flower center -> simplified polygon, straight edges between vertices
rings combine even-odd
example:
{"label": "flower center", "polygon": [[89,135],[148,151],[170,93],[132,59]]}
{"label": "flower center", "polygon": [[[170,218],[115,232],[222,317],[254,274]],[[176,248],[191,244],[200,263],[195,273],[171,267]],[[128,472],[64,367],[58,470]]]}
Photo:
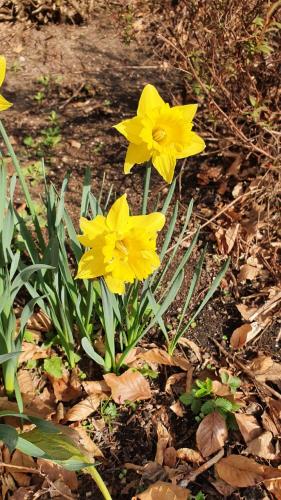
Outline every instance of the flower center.
{"label": "flower center", "polygon": [[128,255],[128,251],[125,245],[122,241],[117,241],[115,245],[115,247],[123,256],[127,256]]}
{"label": "flower center", "polygon": [[166,131],[164,129],[160,128],[155,128],[152,133],[152,138],[153,136],[154,141],[159,142],[160,142],[166,138]]}

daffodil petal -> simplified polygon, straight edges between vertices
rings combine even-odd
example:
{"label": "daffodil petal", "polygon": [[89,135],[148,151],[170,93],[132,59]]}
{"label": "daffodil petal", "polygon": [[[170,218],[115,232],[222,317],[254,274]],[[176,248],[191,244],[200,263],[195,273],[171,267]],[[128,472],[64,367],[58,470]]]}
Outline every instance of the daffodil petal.
{"label": "daffodil petal", "polygon": [[101,276],[105,273],[105,268],[103,256],[101,252],[93,250],[88,250],[90,251],[85,252],[79,262],[76,278],[83,279],[92,279]]}
{"label": "daffodil petal", "polygon": [[174,111],[178,112],[179,110],[183,118],[186,122],[192,122],[195,115],[197,111],[198,105],[196,104],[187,104],[189,105],[175,106],[171,109],[172,113]]}
{"label": "daffodil petal", "polygon": [[141,140],[140,134],[143,126],[142,122],[140,117],[137,116],[130,119],[125,120],[121,122],[114,126],[114,128],[120,132],[129,142],[137,144],[140,144]]}
{"label": "daffodil petal", "polygon": [[156,108],[161,107],[165,105],[165,103],[154,86],[150,84],[149,84],[144,87],[139,102],[137,111],[137,115],[141,116],[145,116],[145,115],[149,116],[151,111]]}
{"label": "daffodil petal", "polygon": [[198,135],[194,132],[189,132],[187,136],[188,140],[188,142],[184,145],[182,150],[181,151],[176,153],[176,158],[179,159],[185,158],[190,156],[195,155],[201,152],[205,149],[205,143],[203,139]]}
{"label": "daffodil petal", "polygon": [[5,78],[6,70],[6,59],[2,54],[0,57],[0,86],[2,85]]}
{"label": "daffodil petal", "polygon": [[124,167],[124,173],[127,174],[131,171],[132,167],[136,164],[141,164],[149,160],[151,156],[151,153],[147,148],[145,144],[138,145],[130,143],[128,147],[125,160]]}
{"label": "daffodil petal", "polygon": [[126,193],[119,198],[115,202],[112,206],[107,216],[106,221],[107,226],[110,230],[115,231],[119,233],[125,232],[127,228],[129,220],[129,207],[127,202],[127,198]]}
{"label": "daffodil petal", "polygon": [[13,103],[11,103],[4,98],[4,97],[0,95],[0,111],[4,111],[13,105],[11,104]]}
{"label": "daffodil petal", "polygon": [[170,150],[166,150],[168,151],[158,153],[160,154],[154,154],[152,158],[152,162],[154,166],[167,183],[171,183],[173,179],[174,172],[176,164],[176,157],[174,153]]}
{"label": "daffodil petal", "polygon": [[106,275],[105,278],[105,280],[109,290],[113,293],[115,293],[121,295],[125,293],[125,285],[124,281],[116,278],[114,278],[110,275]]}
{"label": "daffodil petal", "polygon": [[158,256],[154,250],[144,250],[139,252],[138,258],[130,259],[130,265],[134,271],[135,275],[138,280],[144,280],[160,266],[160,260]]}
{"label": "daffodil petal", "polygon": [[144,215],[134,216],[130,217],[130,223],[132,227],[142,229],[148,232],[154,233],[161,230],[163,227],[165,223],[165,218],[164,214],[157,212],[146,215]]}
{"label": "daffodil petal", "polygon": [[94,243],[95,239],[107,231],[106,222],[106,218],[101,215],[97,215],[94,219],[90,221],[83,217],[80,218],[80,228],[84,234],[78,236],[79,241],[85,246],[91,247]]}

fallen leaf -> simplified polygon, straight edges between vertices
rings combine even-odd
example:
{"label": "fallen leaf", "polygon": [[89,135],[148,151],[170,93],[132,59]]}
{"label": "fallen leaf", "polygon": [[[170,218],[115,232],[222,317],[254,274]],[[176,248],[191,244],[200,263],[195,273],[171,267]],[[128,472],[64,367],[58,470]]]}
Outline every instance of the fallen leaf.
{"label": "fallen leaf", "polygon": [[111,391],[109,387],[104,380],[100,380],[98,381],[86,381],[82,383],[82,385],[86,393],[89,395],[95,394],[110,393]]}
{"label": "fallen leaf", "polygon": [[252,459],[237,455],[229,455],[229,456],[220,460],[215,467],[218,476],[233,487],[246,487],[253,486],[267,479],[277,478],[281,478],[281,470],[259,464]]}
{"label": "fallen leaf", "polygon": [[31,359],[35,360],[42,359],[49,357],[50,357],[51,353],[51,349],[49,348],[44,348],[32,343],[27,342],[23,342],[22,345],[21,351],[22,349],[22,351],[19,357],[19,364],[29,361]]}
{"label": "fallen leaf", "polygon": [[118,376],[113,373],[108,374],[104,375],[105,382],[110,388],[112,392],[112,397],[115,402],[119,404],[123,404],[126,400],[133,402],[140,400],[147,399],[151,398],[151,392],[149,384],[146,378],[140,373],[131,369],[130,369],[125,372],[122,375]]}
{"label": "fallen leaf", "polygon": [[61,401],[66,402],[74,400],[78,398],[82,393],[80,380],[74,368],[71,373],[67,370],[63,370],[63,377],[59,378],[53,376],[49,373],[46,374],[48,378],[52,384],[55,396],[57,401]]}
{"label": "fallen leaf", "polygon": [[187,359],[182,356],[172,356],[162,349],[157,348],[153,348],[147,351],[137,354],[137,358],[145,361],[149,364],[158,364],[172,366],[177,366],[181,368],[186,371],[191,367],[190,363]]}
{"label": "fallen leaf", "polygon": [[162,465],[164,460],[164,452],[171,440],[171,437],[167,429],[161,422],[157,422],[157,445],[155,458],[155,462],[160,465]]}
{"label": "fallen leaf", "polygon": [[85,429],[79,425],[80,426],[75,426],[74,429],[79,435],[79,442],[81,446],[86,449],[90,457],[91,458],[95,458],[99,457],[100,458],[104,458],[104,456],[101,450],[100,449],[91,438]]}
{"label": "fallen leaf", "polygon": [[213,412],[206,416],[205,416],[199,425],[196,434],[196,440],[197,446],[203,457],[207,457],[212,454],[219,450],[223,447],[228,435],[226,423],[224,417],[217,412]]}
{"label": "fallen leaf", "polygon": [[78,490],[78,482],[76,474],[74,471],[67,470],[59,465],[48,460],[37,458],[37,465],[39,466],[42,473],[47,475],[48,479],[50,479],[53,483],[59,479],[65,483],[71,490]]}
{"label": "fallen leaf", "polygon": [[177,401],[171,405],[170,408],[178,417],[183,417],[184,415],[183,407],[182,406],[180,402],[181,401]]}
{"label": "fallen leaf", "polygon": [[223,497],[227,497],[231,495],[235,490],[235,488],[234,488],[221,479],[218,479],[214,481],[210,481],[212,485]]}
{"label": "fallen leaf", "polygon": [[244,282],[247,280],[254,280],[259,274],[261,269],[257,267],[253,266],[249,264],[245,264],[243,265],[242,265],[239,273],[237,279],[238,282]]}
{"label": "fallen leaf", "polygon": [[268,401],[268,405],[270,412],[270,414],[273,420],[278,431],[278,434],[281,434],[281,401],[276,400],[272,398],[269,398]]}
{"label": "fallen leaf", "polygon": [[136,496],[132,497],[132,500],[186,500],[189,498],[190,494],[189,490],[177,486],[170,483],[166,483],[161,481],[159,481],[149,487],[148,489],[141,493]]}
{"label": "fallen leaf", "polygon": [[264,429],[270,432],[275,436],[278,436],[279,433],[277,428],[274,422],[266,410],[261,416],[262,422]]}
{"label": "fallen leaf", "polygon": [[198,451],[188,448],[179,448],[176,453],[178,458],[181,460],[188,462],[200,464],[204,463],[204,460],[202,456]]}
{"label": "fallen leaf", "polygon": [[257,308],[255,307],[248,307],[247,305],[243,304],[237,304],[236,307],[245,321],[250,321],[251,316],[257,311]]}
{"label": "fallen leaf", "polygon": [[97,410],[102,400],[105,399],[102,395],[91,395],[93,396],[88,396],[85,400],[81,401],[68,410],[65,417],[69,421],[79,421],[83,420],[93,413]]}
{"label": "fallen leaf", "polygon": [[231,251],[232,250],[238,235],[240,225],[241,224],[237,223],[232,225],[225,231],[226,230],[221,227],[215,232],[215,235],[220,253],[223,255],[228,255]]}
{"label": "fallen leaf", "polygon": [[27,329],[35,330],[37,331],[46,333],[51,331],[53,327],[52,323],[49,317],[41,310],[41,311],[33,313],[31,317],[29,319],[27,323]]}
{"label": "fallen leaf", "polygon": [[[29,468],[33,469],[37,467],[32,457],[26,455],[19,450],[15,450],[10,461],[10,464],[13,465]],[[20,472],[15,469],[6,467],[6,469],[13,477],[19,486],[25,487],[30,485],[31,480],[31,476],[28,475],[27,472]]]}
{"label": "fallen leaf", "polygon": [[262,327],[259,323],[255,322],[251,323],[246,323],[235,329],[232,334],[230,339],[230,343],[232,347],[232,348],[237,349],[242,347],[247,343],[257,336],[260,331],[261,331]]}
{"label": "fallen leaf", "polygon": [[223,397],[226,396],[231,396],[231,392],[230,387],[226,384],[224,384],[216,380],[215,380],[213,381],[212,382],[212,393],[216,395],[217,396]]}
{"label": "fallen leaf", "polygon": [[281,364],[274,361],[271,357],[267,356],[259,356],[253,360],[248,367],[258,381],[263,383],[267,381],[277,382],[276,383],[281,381]]}
{"label": "fallen leaf", "polygon": [[165,465],[171,468],[175,467],[177,459],[177,453],[174,447],[169,447],[164,450],[164,459],[163,461],[164,465]]}
{"label": "fallen leaf", "polygon": [[179,344],[189,347],[193,351],[197,358],[200,363],[202,361],[202,357],[200,349],[198,345],[194,342],[184,337],[179,340]]}
{"label": "fallen leaf", "polygon": [[232,194],[233,198],[236,198],[240,196],[243,192],[243,184],[244,183],[240,182],[236,184],[232,191]]}
{"label": "fallen leaf", "polygon": [[251,441],[245,451],[246,454],[251,454],[263,458],[267,460],[273,460],[277,458],[275,450],[272,441],[273,436],[271,432],[266,431],[259,436]]}
{"label": "fallen leaf", "polygon": [[169,377],[168,378],[165,385],[165,392],[169,393],[167,394],[173,395],[173,390],[172,392],[171,386],[182,380],[186,378],[186,373],[177,373],[175,374],[174,374]]}
{"label": "fallen leaf", "polygon": [[276,498],[278,500],[281,498],[281,479],[272,479],[264,481],[264,485],[269,492],[273,494]]}
{"label": "fallen leaf", "polygon": [[252,415],[248,415],[240,413],[235,413],[235,418],[239,428],[244,440],[247,444],[259,436],[262,432],[262,430],[256,418]]}

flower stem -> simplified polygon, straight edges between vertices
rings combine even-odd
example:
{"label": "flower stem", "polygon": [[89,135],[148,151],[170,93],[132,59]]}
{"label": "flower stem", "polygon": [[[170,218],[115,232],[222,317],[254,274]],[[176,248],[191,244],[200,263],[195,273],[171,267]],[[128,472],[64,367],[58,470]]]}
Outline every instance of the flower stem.
{"label": "flower stem", "polygon": [[90,466],[86,468],[83,470],[87,473],[89,473],[95,482],[103,496],[105,500],[112,500],[112,498],[102,478],[95,467],[94,466]]}
{"label": "flower stem", "polygon": [[150,184],[151,172],[151,162],[148,162],[147,164],[145,177],[144,186],[144,190],[142,204],[142,215],[146,215],[148,197]]}

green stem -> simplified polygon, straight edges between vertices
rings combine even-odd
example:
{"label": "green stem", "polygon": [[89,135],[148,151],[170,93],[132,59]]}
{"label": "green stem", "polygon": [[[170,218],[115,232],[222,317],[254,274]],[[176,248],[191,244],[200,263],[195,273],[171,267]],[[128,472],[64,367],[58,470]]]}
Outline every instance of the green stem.
{"label": "green stem", "polygon": [[112,498],[103,480],[97,470],[94,466],[90,466],[86,468],[83,470],[87,473],[89,473],[95,482],[103,496],[105,500],[112,500]]}
{"label": "green stem", "polygon": [[148,197],[150,184],[151,172],[151,162],[148,162],[146,170],[144,185],[144,190],[142,204],[142,215],[146,215]]}
{"label": "green stem", "polygon": [[13,359],[12,359],[3,364],[3,371],[4,385],[6,393],[9,399],[13,398],[15,389],[15,363]]}
{"label": "green stem", "polygon": [[32,218],[41,247],[43,250],[45,247],[45,243],[42,234],[41,230],[33,203],[23,174],[18,160],[7,134],[3,124],[0,119],[0,132],[2,136],[14,166],[22,188],[23,190],[26,202],[31,214]]}

